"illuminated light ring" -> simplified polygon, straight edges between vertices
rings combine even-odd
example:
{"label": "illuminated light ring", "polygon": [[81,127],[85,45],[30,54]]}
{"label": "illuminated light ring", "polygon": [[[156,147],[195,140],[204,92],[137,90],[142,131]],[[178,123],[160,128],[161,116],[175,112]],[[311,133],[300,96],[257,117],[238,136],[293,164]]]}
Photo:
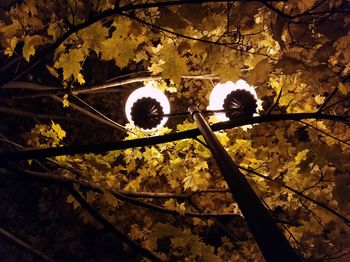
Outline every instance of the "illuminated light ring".
{"label": "illuminated light ring", "polygon": [[[133,105],[137,100],[142,98],[145,97],[149,97],[157,100],[161,105],[163,109],[163,113],[166,114],[170,114],[170,105],[169,101],[165,95],[162,91],[158,89],[153,87],[149,84],[136,90],[130,94],[126,102],[125,109],[125,113],[128,120],[131,125],[135,127],[136,126],[133,120],[132,119],[131,113],[131,109]],[[163,126],[167,122],[168,118],[169,117],[163,117],[159,124],[155,127],[151,129],[147,129],[139,128],[143,131],[147,132],[151,132],[155,131]]]}
{"label": "illuminated light ring", "polygon": [[[233,91],[238,90],[243,90],[247,91],[252,94],[252,95],[256,100],[258,105],[257,109],[260,109],[259,101],[260,101],[257,96],[255,89],[246,82],[243,80],[239,80],[235,83],[229,81],[223,84],[220,83],[216,85],[215,86],[210,94],[209,103],[207,110],[222,110],[223,108],[225,98]],[[220,121],[227,121],[230,119],[224,114],[219,113],[214,116]]]}

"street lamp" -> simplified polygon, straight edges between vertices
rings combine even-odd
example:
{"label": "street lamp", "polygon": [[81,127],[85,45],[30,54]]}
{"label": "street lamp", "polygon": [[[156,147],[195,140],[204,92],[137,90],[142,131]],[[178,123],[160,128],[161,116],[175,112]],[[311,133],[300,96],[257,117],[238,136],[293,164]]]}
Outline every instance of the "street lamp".
{"label": "street lamp", "polygon": [[[205,141],[207,146],[216,162],[229,188],[241,211],[267,262],[294,262],[300,260],[281,231],[276,224],[246,179],[217,138],[200,111],[197,107],[191,106],[188,110],[198,127]],[[211,100],[208,108],[215,112],[222,111],[226,112],[225,117],[231,120],[237,117],[250,117],[255,113],[258,100],[254,88],[249,86],[246,82],[240,80],[235,84],[229,82],[225,84],[216,86],[211,94]],[[134,104],[129,110],[134,119],[138,119],[146,116],[145,121],[139,121],[142,125],[139,127],[144,128],[150,126],[152,115],[138,110],[138,106]],[[147,102],[143,98],[139,98],[136,102],[142,103],[150,105],[156,105],[151,99]],[[157,113],[153,114],[158,122],[161,117],[161,110],[157,109]],[[149,108],[149,106],[145,106],[142,108]]]}
{"label": "street lamp", "polygon": [[142,130],[147,132],[151,132],[156,130],[163,126],[167,122],[168,118],[162,116],[170,113],[170,105],[169,101],[165,95],[162,91],[152,86],[152,83],[148,83],[147,85],[136,90],[130,94],[126,102],[125,109],[126,116],[129,122],[134,126],[138,126]]}
{"label": "street lamp", "polygon": [[216,114],[216,118],[221,121],[233,120],[234,118],[241,117],[250,117],[255,113],[257,109],[261,109],[261,105],[256,93],[255,89],[243,80],[239,80],[235,83],[229,81],[223,84],[220,83],[214,86],[213,90],[211,92],[207,109],[215,111],[219,110],[223,110],[226,114]]}

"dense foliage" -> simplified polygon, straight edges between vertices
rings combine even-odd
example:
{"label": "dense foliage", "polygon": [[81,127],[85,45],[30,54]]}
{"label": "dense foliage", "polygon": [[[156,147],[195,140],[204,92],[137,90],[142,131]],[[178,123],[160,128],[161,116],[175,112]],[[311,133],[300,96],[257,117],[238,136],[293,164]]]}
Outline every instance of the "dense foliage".
{"label": "dense foliage", "polygon": [[[207,108],[210,91],[216,83],[243,79],[255,88],[263,104],[258,114],[267,116],[265,122],[246,128],[237,127],[218,131],[217,136],[244,174],[296,251],[307,261],[348,261],[350,257],[350,176],[349,96],[350,92],[350,3],[346,0],[230,1],[198,1],[25,0],[21,1],[2,1],[0,12],[0,112],[1,152],[17,151],[22,149],[55,147],[157,136],[196,128],[191,119],[178,117],[168,121],[167,127],[152,134],[145,133],[127,124],[123,113],[126,97],[133,89],[149,82],[166,93],[171,102],[172,112],[181,112],[194,103],[201,109]],[[10,244],[22,238],[28,245],[26,250],[40,252],[56,260],[137,260],[154,255],[163,260],[172,261],[264,261],[239,209],[201,137],[189,138],[162,143],[100,153],[61,155],[45,159],[2,163],[1,174],[1,224],[0,239],[8,231],[19,237],[6,242],[2,238],[0,254],[10,260],[32,260]],[[291,116],[295,113],[315,113],[306,119]],[[281,114],[280,121],[272,121],[275,114]],[[25,212],[22,208],[27,205],[35,205]],[[247,123],[255,123],[255,118],[249,118]]]}

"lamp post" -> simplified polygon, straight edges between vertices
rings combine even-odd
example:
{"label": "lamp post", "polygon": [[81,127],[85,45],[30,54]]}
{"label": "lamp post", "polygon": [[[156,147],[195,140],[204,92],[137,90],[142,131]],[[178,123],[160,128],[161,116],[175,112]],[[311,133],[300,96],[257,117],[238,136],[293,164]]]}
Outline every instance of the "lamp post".
{"label": "lamp post", "polygon": [[[294,251],[287,240],[257,196],[245,178],[215,135],[200,111],[197,107],[190,107],[189,112],[196,123],[229,188],[239,207],[266,260],[270,262],[285,262],[300,261],[300,259]],[[252,116],[256,110],[257,106],[257,97],[254,89],[241,79],[234,85],[232,82],[225,85],[216,86],[213,91],[208,109],[217,110],[223,109],[227,111],[224,118],[233,119],[236,117],[245,117]],[[135,119],[144,117],[143,121],[138,122],[145,125],[140,128],[144,128],[151,125],[152,117],[156,118],[159,122],[162,113],[161,106],[157,105],[157,113],[151,114],[151,109],[142,111],[137,109],[140,107],[139,103],[148,104],[143,108],[154,108],[155,103],[149,97],[145,97],[140,100],[136,100],[130,110],[130,114]]]}

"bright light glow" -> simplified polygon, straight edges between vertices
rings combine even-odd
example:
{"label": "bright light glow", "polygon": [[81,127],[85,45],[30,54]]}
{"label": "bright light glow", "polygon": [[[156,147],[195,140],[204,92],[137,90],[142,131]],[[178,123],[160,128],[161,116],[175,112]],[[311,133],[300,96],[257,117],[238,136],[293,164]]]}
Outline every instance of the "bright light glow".
{"label": "bright light glow", "polygon": [[[170,112],[170,105],[169,101],[165,95],[162,91],[156,88],[152,87],[152,83],[148,83],[147,85],[136,90],[130,94],[127,100],[125,108],[126,117],[133,127],[135,126],[134,122],[132,120],[131,113],[131,109],[134,103],[139,99],[143,97],[150,97],[156,99],[161,105],[163,109],[163,113],[165,114],[169,114]],[[152,132],[158,129],[163,126],[167,122],[168,118],[164,116],[159,125],[152,129],[147,129],[147,130],[140,128],[142,130],[148,132]]]}
{"label": "bright light glow", "polygon": [[[251,93],[257,101],[258,105],[257,109],[259,110],[261,106],[261,103],[257,96],[255,89],[246,82],[243,80],[239,80],[235,83],[229,81],[223,84],[220,83],[215,86],[212,91],[210,95],[209,102],[209,104],[207,108],[209,110],[219,110],[223,109],[224,99],[225,101],[226,96],[232,92],[232,91],[240,89],[241,90],[245,90]],[[216,118],[220,121],[225,121],[229,120],[224,113],[218,113],[214,115],[216,116]]]}

